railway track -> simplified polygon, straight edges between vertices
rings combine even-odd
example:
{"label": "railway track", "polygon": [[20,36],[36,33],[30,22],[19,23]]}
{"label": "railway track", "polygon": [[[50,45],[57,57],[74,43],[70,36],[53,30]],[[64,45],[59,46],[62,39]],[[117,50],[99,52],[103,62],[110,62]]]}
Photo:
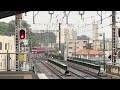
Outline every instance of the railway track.
{"label": "railway track", "polygon": [[[87,73],[84,71],[76,68],[72,66],[69,66],[69,70],[70,72],[72,68],[72,72],[76,73],[77,74],[83,78],[86,79],[98,79],[98,77],[94,76],[89,73]],[[100,77],[99,79],[101,79]]]}
{"label": "railway track", "polygon": [[[60,61],[68,65],[68,67],[69,71],[79,76],[83,77],[83,79],[111,79],[111,77],[104,75],[100,74],[100,75],[96,73],[92,72],[81,67],[79,66],[81,65],[74,65],[73,67],[73,63],[72,63],[65,61]],[[81,73],[78,73],[79,72]]]}
{"label": "railway track", "polygon": [[[59,74],[55,72],[55,70],[54,70],[43,62],[41,60],[39,60],[39,63],[38,62],[36,63],[39,68],[39,70],[41,68],[41,65],[44,65],[42,66],[44,69],[42,73],[45,73],[45,74],[49,79],[63,79]],[[45,68],[47,68],[45,69]],[[47,71],[46,70],[47,69]],[[44,67],[43,66],[44,66]]]}
{"label": "railway track", "polygon": [[93,78],[94,77],[96,79],[111,79],[111,77],[109,77],[106,75],[98,74],[85,69],[81,68],[79,64],[79,66],[75,65],[77,66],[74,66],[70,64],[68,64],[69,67],[77,70],[83,73],[87,74],[88,77],[92,77]]}
{"label": "railway track", "polygon": [[[39,60],[40,64],[41,63],[53,73],[54,73],[54,76],[55,74],[58,78],[59,79],[86,79],[82,77],[77,74],[73,73],[75,72],[70,72],[71,74],[71,76],[68,76],[63,74],[54,68],[52,67],[47,63],[46,64],[46,60]],[[46,76],[50,77],[50,75],[45,73]],[[55,79],[55,78],[54,77],[54,79]],[[57,78],[56,77],[56,79],[57,79]]]}
{"label": "railway track", "polygon": [[[64,61],[62,62],[68,65],[68,69],[70,72],[71,76],[68,76],[64,75],[54,68],[47,63],[46,64],[47,60],[43,60],[37,59],[37,63],[41,63],[42,64],[48,69],[50,69],[48,70],[52,72],[52,74],[50,75],[51,74],[46,74],[45,72],[46,76],[50,77],[51,76],[54,74],[54,75],[58,77],[55,79],[103,79],[103,77],[99,76],[96,74],[92,72],[91,74],[91,72],[79,67],[74,67],[69,64],[71,62],[64,62]],[[40,66],[42,65],[38,65],[37,68],[39,68],[40,71],[39,72],[45,73],[41,70],[40,70]]]}
{"label": "railway track", "polygon": [[58,72],[62,77],[64,79],[86,79],[82,77],[81,76],[71,71],[70,72],[70,76],[65,75],[61,73],[61,72],[56,69],[50,66],[53,71],[53,68],[56,72],[57,70],[57,74]]}

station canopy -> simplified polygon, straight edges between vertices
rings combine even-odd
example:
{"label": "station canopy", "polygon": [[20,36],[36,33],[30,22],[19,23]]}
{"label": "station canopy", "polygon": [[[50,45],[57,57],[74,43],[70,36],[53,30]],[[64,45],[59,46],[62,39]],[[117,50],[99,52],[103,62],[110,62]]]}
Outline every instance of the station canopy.
{"label": "station canopy", "polygon": [[0,19],[12,16],[15,16],[13,15],[24,13],[29,11],[0,11]]}

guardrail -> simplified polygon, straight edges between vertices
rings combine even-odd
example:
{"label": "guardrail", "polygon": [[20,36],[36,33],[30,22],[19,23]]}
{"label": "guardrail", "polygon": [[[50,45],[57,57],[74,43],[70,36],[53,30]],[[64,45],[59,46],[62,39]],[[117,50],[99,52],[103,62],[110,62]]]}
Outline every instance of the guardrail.
{"label": "guardrail", "polygon": [[61,56],[57,55],[49,54],[49,57],[51,57],[55,59],[65,60],[64,59],[64,57],[60,55]]}
{"label": "guardrail", "polygon": [[[87,67],[93,69],[97,70],[98,75],[100,72],[100,67],[101,69],[100,65],[98,65],[90,63],[80,61],[71,59],[68,58],[67,61],[73,63]],[[88,70],[90,70],[89,68]]]}
{"label": "guardrail", "polygon": [[62,73],[66,75],[70,74],[69,73],[67,65],[60,62],[56,60],[48,59],[48,64]]}
{"label": "guardrail", "polygon": [[[71,58],[79,61],[81,61],[94,64],[99,65],[102,67],[100,68],[104,68],[104,62],[103,62],[92,60],[80,58]],[[105,62],[105,68],[107,64]]]}

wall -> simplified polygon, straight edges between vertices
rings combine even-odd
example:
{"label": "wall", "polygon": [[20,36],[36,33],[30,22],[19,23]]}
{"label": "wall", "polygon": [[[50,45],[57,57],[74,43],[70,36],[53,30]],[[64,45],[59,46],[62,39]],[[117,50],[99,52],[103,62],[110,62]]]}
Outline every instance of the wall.
{"label": "wall", "polygon": [[[14,36],[0,36],[0,42],[2,42],[2,50],[0,50],[0,53],[7,53],[7,49],[9,53],[15,53],[15,40]],[[6,59],[7,59],[7,55],[5,54],[0,54],[0,69],[5,69],[7,64]],[[15,68],[15,54],[11,54],[10,57],[11,57],[10,64],[11,67],[9,68]],[[6,46],[7,44],[7,48]],[[5,46],[5,44],[6,44],[6,45]]]}

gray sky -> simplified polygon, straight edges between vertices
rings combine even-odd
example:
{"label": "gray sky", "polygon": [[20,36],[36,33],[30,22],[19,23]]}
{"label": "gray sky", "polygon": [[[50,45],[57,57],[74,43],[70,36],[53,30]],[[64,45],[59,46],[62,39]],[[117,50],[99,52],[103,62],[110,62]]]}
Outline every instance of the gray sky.
{"label": "gray sky", "polygon": [[[101,19],[100,18],[98,14],[97,15],[97,11],[85,11],[85,12],[84,16],[83,14],[84,22],[82,18],[81,20],[81,16],[80,16],[78,11],[71,11],[69,15],[68,22],[69,24],[73,24],[73,27],[76,32],[77,30],[77,34],[79,35],[83,35],[82,34],[86,35],[90,37],[92,37],[92,23],[95,19],[95,23],[96,22],[99,23],[99,31],[97,32],[101,33],[105,32],[106,36],[106,38],[111,38],[111,25],[110,27],[111,21],[111,17],[108,16],[112,15],[111,14],[111,11],[103,11],[103,18],[109,17],[108,19],[104,19],[102,24],[100,24],[100,21],[98,22],[97,21]],[[37,24],[33,24],[33,12],[32,11],[28,12],[27,11],[27,15],[26,17],[24,13],[23,16],[23,20],[26,20],[31,26],[33,30],[36,29],[43,29],[41,30],[47,29],[47,25],[50,25],[51,28],[48,29],[58,29],[58,23],[61,23],[62,19],[64,15],[63,11],[54,11],[54,14],[52,16],[53,18],[51,19],[51,23],[49,23],[50,21],[50,14],[48,14],[48,11],[39,11],[39,13],[35,18],[35,23]],[[0,20],[1,21],[7,22],[8,23],[10,21],[15,19],[15,17],[13,16],[11,17],[5,18]],[[119,11],[117,11],[118,15],[117,13],[117,20],[115,21],[120,21],[119,17],[120,13]],[[66,24],[66,19],[65,17],[62,23],[63,25]],[[34,12],[37,13],[37,12],[38,11]],[[58,20],[59,22],[56,21]],[[91,25],[86,25],[89,24]],[[119,24],[118,25],[119,27]],[[85,27],[82,27],[83,26]],[[104,28],[101,28],[102,27]]]}

